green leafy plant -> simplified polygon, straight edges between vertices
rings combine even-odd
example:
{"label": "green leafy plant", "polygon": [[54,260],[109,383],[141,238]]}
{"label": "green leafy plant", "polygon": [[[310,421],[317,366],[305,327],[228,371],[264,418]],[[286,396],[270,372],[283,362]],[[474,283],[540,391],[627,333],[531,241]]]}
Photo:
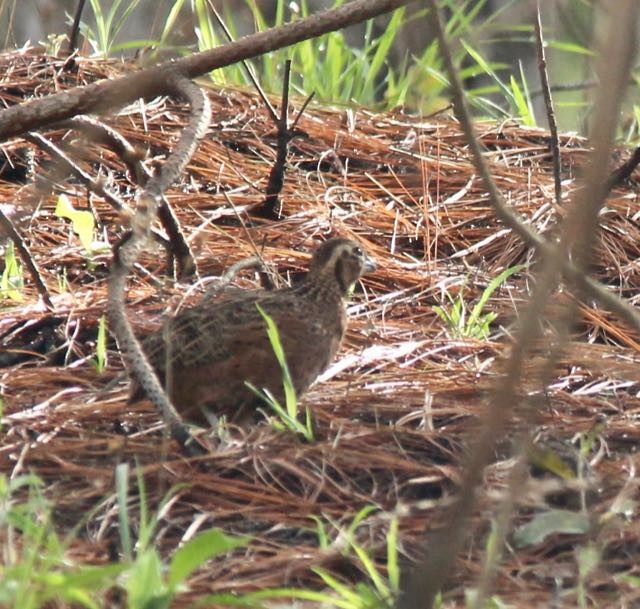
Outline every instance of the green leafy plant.
{"label": "green leafy plant", "polygon": [[287,429],[302,436],[309,442],[314,440],[312,420],[310,410],[306,407],[306,415],[304,424],[298,420],[298,402],[277,327],[273,320],[257,303],[258,310],[265,321],[267,328],[267,335],[282,372],[282,376],[285,399],[284,408],[277,399],[267,388],[257,388],[250,383],[245,384],[259,397],[279,416],[273,423],[277,429]]}
{"label": "green leafy plant", "polygon": [[[327,524],[337,532],[341,534],[343,527],[333,519],[327,516],[321,518],[312,514],[310,517],[316,524],[316,532],[320,548],[327,550],[333,543],[331,536],[328,529]],[[367,517],[378,509],[375,505],[364,506],[356,515],[344,532],[345,539],[352,539],[357,529]],[[348,554],[349,547],[347,544],[345,555]]]}
{"label": "green leafy plant", "polygon": [[47,55],[58,56],[64,44],[68,39],[67,34],[54,34],[52,33],[47,35],[46,41],[40,41],[40,45],[43,46]]}
{"label": "green leafy plant", "polygon": [[523,123],[528,126],[535,126],[536,122],[525,76],[521,69],[520,73],[521,83],[511,73],[509,76],[509,83],[505,83],[499,76],[496,70],[496,66],[490,65],[482,56],[479,52],[464,42],[462,44],[471,58],[475,61],[480,68],[482,73],[489,75],[502,94],[502,99],[506,101],[508,106],[502,110],[507,116],[517,115]]}
{"label": "green leafy plant", "polygon": [[[498,73],[511,67],[505,64],[485,60],[481,52],[465,39],[471,39],[479,45],[494,38],[497,31],[501,28],[499,16],[506,6],[487,15],[481,14],[488,0],[442,0],[440,4],[443,14],[447,15],[445,29],[448,40],[455,41],[452,47],[453,59],[462,82],[477,82],[478,77],[485,76],[479,84],[467,89],[467,97],[478,112],[486,116],[503,118],[508,115],[509,109],[516,107],[514,91],[500,80]],[[419,108],[424,113],[438,111],[448,103],[449,82],[445,74],[437,41],[433,39],[427,39],[425,49],[410,61],[406,61],[388,71],[386,89],[387,106],[406,105]],[[511,26],[510,30],[517,32],[523,30],[527,33],[531,30],[531,26]],[[413,18],[425,19],[424,14],[416,13]],[[502,31],[501,40],[506,39]]]}
{"label": "green leafy plant", "polygon": [[522,547],[542,543],[548,536],[559,534],[587,534],[591,529],[592,525],[589,516],[585,513],[562,509],[553,509],[537,514],[527,523],[521,526],[514,532],[513,539],[515,547]]}
{"label": "green leafy plant", "polygon": [[154,45],[159,49],[163,49],[169,47],[169,40],[175,30],[178,23],[178,19],[185,3],[185,0],[174,0],[173,4],[170,9],[166,19],[165,18],[159,40]]}
{"label": "green leafy plant", "polygon": [[69,558],[66,551],[75,533],[62,540],[55,531],[50,505],[42,493],[43,482],[35,475],[23,475],[10,480],[6,476],[0,475],[0,535],[5,541],[0,568],[0,606],[8,608],[35,609],[60,603],[93,609],[103,606],[101,595],[115,584],[118,576],[125,568],[124,564],[111,564],[102,566],[76,565]]}
{"label": "green leafy plant", "polygon": [[455,298],[447,293],[450,304],[449,308],[442,306],[433,306],[434,310],[447,326],[450,333],[454,338],[469,338],[479,340],[486,340],[489,336],[491,323],[496,319],[496,314],[492,312],[483,312],[488,301],[497,288],[512,275],[522,270],[526,265],[516,265],[507,269],[490,281],[476,304],[469,310],[469,305],[465,302],[463,288]]}
{"label": "green leafy plant", "polygon": [[[426,9],[407,13],[397,9],[382,29],[370,21],[364,27],[361,47],[351,47],[342,32],[335,32],[271,53],[252,62],[261,84],[271,92],[281,91],[284,61],[289,58],[293,61],[292,88],[303,95],[316,94],[317,99],[340,104],[358,103],[371,108],[413,107],[425,114],[439,110],[448,104],[448,82],[444,74],[437,42],[426,34],[427,49],[388,62],[393,42],[404,37],[402,28],[407,21],[429,19]],[[535,122],[530,95],[539,95],[540,91],[529,92],[522,68],[516,77],[511,65],[489,60],[494,43],[533,44],[531,23],[513,23],[510,11],[515,0],[504,2],[499,9],[487,10],[487,0],[439,0],[439,5],[446,18],[445,31],[452,44],[453,59],[462,80],[470,84],[466,95],[481,116],[505,118],[515,113],[527,126]],[[211,12],[212,0],[172,0],[159,27],[160,35],[154,38],[116,43],[116,39],[141,0],[114,0],[103,10],[104,0],[89,0],[94,15],[91,23],[82,22],[82,31],[97,54],[105,55],[145,47],[156,51],[167,49],[179,54],[188,54],[192,49],[180,41],[173,41],[179,18],[190,5],[199,50],[211,49],[227,42]],[[569,3],[568,23],[583,24],[563,31],[563,40],[545,39],[554,83],[567,83],[578,73],[587,72],[591,54],[588,25],[594,16],[593,2]],[[222,17],[235,39],[243,23],[252,18],[258,32],[308,15],[317,8],[308,0],[292,3],[285,0],[275,0],[269,13],[257,0],[239,0],[225,4]],[[571,129],[584,128],[582,110],[589,107],[580,83],[555,93],[555,103],[559,124]],[[240,64],[214,70],[210,76],[214,82],[225,86],[250,84],[244,69]],[[630,141],[638,138],[637,120],[627,123],[626,136]],[[48,45],[55,50],[60,43],[52,39]],[[345,0],[334,0],[333,7],[343,5]],[[635,113],[630,103],[627,112]],[[164,3],[158,3],[160,10],[164,10]]]}
{"label": "green leafy plant", "polygon": [[134,546],[131,536],[132,528],[129,517],[129,464],[121,464],[116,469],[116,488],[119,511],[121,542],[127,566],[121,577],[127,596],[129,607],[151,607],[162,609],[170,607],[177,593],[184,589],[185,583],[190,575],[212,558],[226,553],[236,548],[245,546],[249,541],[248,537],[229,537],[217,528],[204,531],[183,544],[174,554],[166,567],[153,541],[159,521],[158,516],[177,489],[170,491],[161,503],[158,513],[151,516],[148,509],[144,481],[140,468],[137,474],[139,501],[139,520],[136,524],[138,539]]}
{"label": "green leafy plant", "polygon": [[[209,559],[248,544],[249,538],[231,537],[216,529],[207,530],[197,535],[179,547],[166,565],[153,543],[159,520],[157,514],[150,517],[142,475],[138,470],[140,517],[136,524],[138,535],[135,544],[131,535],[132,525],[129,518],[130,499],[128,492],[129,469],[127,463],[116,467],[116,497],[119,508],[120,530],[123,558],[121,562],[97,566],[75,564],[66,552],[84,522],[80,523],[63,539],[57,534],[50,504],[42,494],[43,482],[35,475],[25,475],[10,479],[0,474],[0,537],[3,541],[3,551],[0,557],[0,606],[9,609],[36,609],[59,605],[98,609],[104,606],[104,594],[113,587],[123,587],[127,594],[127,607],[168,608],[177,593],[184,589],[186,580]],[[159,514],[178,488],[169,492],[159,508]]]}
{"label": "green leafy plant", "polygon": [[[209,8],[209,0],[190,0],[191,8],[194,19],[194,27],[199,51],[209,50],[227,42],[227,38],[217,33],[218,27],[212,12]],[[213,71],[210,75],[211,80],[216,84],[225,86],[230,84],[243,85],[249,85],[250,82],[241,64],[236,64]],[[235,15],[238,7],[232,7],[236,10],[229,10],[227,6],[223,13],[225,24],[234,38],[238,30]],[[257,24],[262,23],[260,9],[255,5],[254,16]]]}
{"label": "green leafy plant", "polygon": [[95,226],[95,221],[92,213],[85,210],[79,210],[74,207],[66,195],[62,194],[57,199],[55,214],[57,217],[70,220],[72,229],[74,233],[79,239],[88,260],[88,265],[91,269],[94,263],[94,255],[98,253],[109,249],[108,244],[102,241],[94,240]]}
{"label": "green leafy plant", "polygon": [[[323,580],[339,597],[348,602],[352,602],[354,607],[380,607],[393,606],[393,601],[399,592],[400,576],[397,551],[398,543],[398,520],[395,516],[391,518],[386,537],[386,576],[380,571],[372,557],[362,546],[355,541],[356,530],[369,514],[377,509],[372,506],[365,506],[355,517],[349,527],[345,530],[337,529],[346,542],[344,555],[347,555],[350,551],[354,552],[362,569],[366,573],[368,581],[357,583],[354,589],[350,589],[339,582],[326,571],[318,568],[314,570]],[[334,522],[333,526],[337,528]]]}
{"label": "green leafy plant", "polygon": [[23,268],[16,256],[13,241],[8,241],[5,252],[4,261],[4,268],[0,282],[0,294],[3,298],[7,298],[20,303],[23,299],[22,291],[24,287],[24,281]]}

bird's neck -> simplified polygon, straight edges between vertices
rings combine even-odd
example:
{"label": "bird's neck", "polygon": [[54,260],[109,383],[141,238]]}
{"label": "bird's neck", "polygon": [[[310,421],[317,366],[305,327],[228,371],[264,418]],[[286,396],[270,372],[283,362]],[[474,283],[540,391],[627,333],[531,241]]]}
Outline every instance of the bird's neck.
{"label": "bird's neck", "polygon": [[324,273],[315,273],[306,278],[301,283],[295,290],[298,290],[308,298],[319,301],[337,303],[342,303],[347,294],[347,290],[341,286],[334,275],[328,271]]}

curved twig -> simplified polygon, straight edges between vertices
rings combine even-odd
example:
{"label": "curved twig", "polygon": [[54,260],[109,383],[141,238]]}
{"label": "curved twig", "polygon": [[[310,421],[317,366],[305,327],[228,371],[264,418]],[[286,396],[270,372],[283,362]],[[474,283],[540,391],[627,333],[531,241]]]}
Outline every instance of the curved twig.
{"label": "curved twig", "polygon": [[149,238],[152,222],[156,214],[163,192],[181,174],[196,148],[197,142],[204,134],[210,122],[210,107],[207,95],[188,79],[179,73],[172,73],[168,79],[174,94],[188,101],[191,108],[189,122],[183,130],[173,153],[146,185],[139,195],[135,214],[132,219],[132,229],[114,249],[108,292],[108,311],[114,333],[127,368],[160,412],[167,425],[172,436],[191,454],[202,454],[202,446],[192,443],[193,439],[167,395],[153,369],[149,363],[132,329],[125,312],[125,294],[127,277]]}

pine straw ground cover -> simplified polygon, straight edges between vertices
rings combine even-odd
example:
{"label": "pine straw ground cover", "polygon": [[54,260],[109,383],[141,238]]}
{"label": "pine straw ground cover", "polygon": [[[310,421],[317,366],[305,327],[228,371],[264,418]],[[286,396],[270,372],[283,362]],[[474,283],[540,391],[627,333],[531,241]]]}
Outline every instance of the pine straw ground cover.
{"label": "pine straw ground cover", "polygon": [[[422,549],[423,535],[443,523],[459,477],[459,460],[467,438],[478,427],[505,350],[516,308],[528,294],[529,270],[513,275],[492,297],[486,309],[497,313],[490,341],[454,339],[433,309],[461,292],[466,303],[475,303],[491,279],[510,266],[528,261],[528,252],[494,217],[457,124],[444,116],[420,118],[397,112],[375,114],[364,109],[310,108],[298,125],[306,136],[293,140],[283,192],[283,217],[275,221],[261,219],[253,208],[260,205],[274,156],[274,128],[258,97],[250,91],[210,89],[213,123],[182,180],[167,195],[196,254],[201,276],[218,275],[259,248],[267,261],[292,278],[306,266],[309,250],[327,236],[352,236],[363,242],[380,267],[357,288],[350,310],[351,323],[345,344],[334,365],[303,399],[316,416],[317,440],[308,444],[263,424],[244,434],[236,430],[220,449],[195,463],[183,457],[176,444],[164,438],[160,419],[149,403],[127,404],[128,382],[121,377],[122,366],[113,344],[103,374],[92,365],[98,321],[105,311],[108,250],[87,256],[67,221],[55,216],[55,193],[18,222],[53,296],[54,312],[45,312],[29,279],[20,304],[3,300],[0,321],[5,368],[0,371],[4,412],[0,457],[2,471],[14,476],[31,470],[44,479],[60,532],[88,519],[69,552],[75,560],[102,563],[110,559],[119,540],[113,469],[122,461],[141,464],[149,505],[156,505],[172,486],[181,485],[162,516],[156,543],[167,555],[199,530],[218,526],[228,533],[251,535],[252,543],[197,572],[179,602],[186,603],[212,591],[245,591],[274,586],[322,586],[311,568],[318,565],[351,582],[365,578],[360,564],[329,520],[346,529],[364,506],[377,508],[358,526],[355,537],[384,567],[385,541],[392,514],[399,516],[401,555],[415,558]],[[546,390],[536,372],[546,353],[531,358],[526,390],[539,401],[539,433],[545,440],[566,442],[603,420],[604,429],[591,456],[593,480],[588,509],[595,522],[623,498],[635,499],[639,408],[638,337],[604,311],[583,303],[579,321]],[[602,558],[587,578],[586,592],[596,607],[631,606],[640,594],[620,573],[638,574],[640,531],[630,502],[631,519],[614,516],[587,535],[556,533],[535,544],[508,548],[498,572],[495,594],[514,606],[575,606],[579,549],[593,543]],[[548,231],[564,211],[555,206],[547,132],[506,123],[478,125],[500,188],[538,231]],[[640,284],[638,206],[634,183],[613,192],[603,213],[593,275],[633,301]],[[77,73],[64,73],[60,61],[24,52],[1,57],[2,99],[8,103],[117,74],[129,67],[113,62],[79,59]],[[161,250],[148,251],[130,282],[128,313],[140,334],[157,326],[164,315],[199,298],[202,288],[171,284]],[[459,606],[483,569],[489,523],[504,494],[512,450],[506,440],[486,475],[468,546],[444,595],[449,606]],[[185,120],[184,108],[168,99],[132,105],[108,122],[160,163]],[[134,189],[119,159],[94,144],[84,153],[84,166],[132,204]],[[99,239],[113,243],[122,228],[119,216],[71,178],[60,186],[78,209],[90,205],[99,220]],[[542,481],[532,478],[518,495],[515,527],[549,509]],[[570,195],[586,152],[579,137],[562,137],[564,192]],[[0,200],[9,212],[25,198],[25,187],[5,168],[0,186]],[[26,144],[18,139],[1,146],[7,160],[20,164]],[[334,544],[320,549],[313,516],[324,521]],[[50,159],[34,148],[36,172],[45,176]],[[236,281],[241,286],[255,285],[255,277],[245,270]],[[43,347],[58,351],[45,357]]]}

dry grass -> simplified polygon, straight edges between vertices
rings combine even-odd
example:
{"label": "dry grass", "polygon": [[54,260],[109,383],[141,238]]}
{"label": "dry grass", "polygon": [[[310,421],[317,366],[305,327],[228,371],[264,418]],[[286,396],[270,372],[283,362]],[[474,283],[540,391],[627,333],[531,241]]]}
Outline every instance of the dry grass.
{"label": "dry grass", "polygon": [[[354,581],[360,577],[353,556],[344,557],[340,546],[320,551],[310,516],[327,516],[346,526],[364,505],[380,508],[358,528],[358,540],[382,559],[390,512],[399,514],[403,554],[415,556],[425,533],[441,524],[459,477],[458,462],[467,435],[475,431],[496,377],[516,307],[527,296],[528,273],[517,274],[494,294],[487,309],[499,314],[491,342],[453,340],[432,308],[462,290],[466,302],[475,303],[490,280],[507,267],[529,260],[527,251],[494,218],[457,124],[444,116],[418,118],[397,112],[379,115],[360,109],[311,108],[299,124],[308,137],[293,140],[283,194],[284,217],[275,223],[252,216],[251,208],[261,202],[274,154],[274,128],[253,92],[211,89],[214,121],[183,180],[167,194],[197,255],[201,276],[220,275],[229,265],[254,253],[254,245],[283,273],[299,273],[316,243],[334,234],[359,238],[380,264],[354,296],[348,339],[334,366],[304,398],[317,420],[318,441],[308,446],[263,424],[245,434],[236,431],[220,450],[194,463],[182,458],[176,444],[164,442],[159,418],[148,404],[127,405],[127,382],[104,389],[122,370],[116,351],[111,350],[108,369],[100,376],[85,358],[93,356],[96,327],[105,309],[108,254],[97,255],[90,264],[66,222],[54,216],[54,194],[17,221],[53,294],[55,313],[43,311],[29,283],[23,304],[3,303],[0,318],[1,351],[33,350],[37,339],[60,347],[53,361],[37,353],[0,371],[5,408],[0,467],[6,473],[37,472],[45,481],[62,531],[101,503],[72,549],[76,559],[103,563],[118,538],[114,491],[114,466],[137,458],[144,470],[150,502],[157,501],[174,485],[184,483],[162,520],[157,544],[169,552],[188,534],[213,526],[252,536],[251,547],[212,564],[192,578],[184,602],[206,592],[320,583],[309,567],[322,565]],[[603,418],[606,423],[593,469],[597,482],[589,512],[602,516],[624,489],[635,500],[639,403],[638,338],[606,313],[583,304],[574,335],[546,390],[536,378],[539,360],[533,359],[525,390],[540,403],[538,429],[545,439],[569,440]],[[494,591],[513,606],[548,605],[564,589],[557,606],[576,606],[577,548],[594,541],[603,557],[586,589],[596,607],[632,605],[639,591],[613,576],[624,571],[638,574],[638,521],[616,518],[587,537],[557,534],[538,545],[507,552]],[[511,124],[483,124],[480,129],[499,187],[538,230],[548,232],[564,211],[555,207],[547,132]],[[637,198],[634,187],[614,191],[601,218],[602,230],[593,275],[633,299],[640,284]],[[26,53],[1,56],[1,98],[8,103],[118,73],[125,65],[80,59],[78,75],[61,73],[61,62]],[[147,332],[182,301],[187,287],[171,285],[161,251],[150,251],[141,261],[144,267],[130,282],[129,314],[138,332]],[[511,462],[507,444],[489,469],[468,548],[444,597],[457,607],[481,570],[490,514],[499,504]],[[107,121],[160,162],[184,121],[184,109],[167,99],[132,106]],[[94,146],[84,164],[94,174],[99,170],[124,199],[132,203],[134,189],[117,157]],[[565,191],[570,193],[586,154],[580,137],[562,137]],[[542,482],[532,478],[523,490],[515,521],[520,525],[547,505]],[[4,172],[0,182],[0,202],[19,216],[25,189]],[[102,201],[91,198],[104,235],[112,242],[122,230],[118,216]],[[71,180],[61,185],[78,208],[87,204],[87,192]],[[1,146],[6,159],[18,159],[27,145],[17,139]],[[36,150],[37,171],[43,175],[49,160]],[[60,293],[56,287],[64,268],[70,287]],[[245,273],[238,284],[250,286],[256,280]],[[26,326],[35,320],[43,321],[35,330]],[[196,288],[186,302],[198,299]]]}

